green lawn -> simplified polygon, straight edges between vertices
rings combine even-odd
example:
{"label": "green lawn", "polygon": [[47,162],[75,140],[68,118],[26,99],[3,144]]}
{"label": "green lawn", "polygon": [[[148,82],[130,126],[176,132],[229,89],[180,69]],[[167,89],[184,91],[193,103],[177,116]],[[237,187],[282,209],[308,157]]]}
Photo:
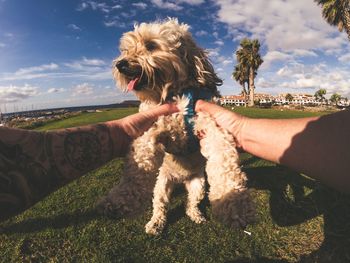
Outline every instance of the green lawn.
{"label": "green lawn", "polygon": [[93,123],[109,121],[112,120],[122,118],[131,114],[138,112],[138,108],[123,108],[119,109],[115,109],[103,110],[102,112],[88,113],[83,113],[79,115],[69,118],[58,121],[50,122],[43,126],[38,127],[36,130],[50,130],[63,128],[67,128],[85,125]]}
{"label": "green lawn", "polygon": [[[137,218],[116,220],[98,215],[94,210],[94,203],[98,198],[106,193],[119,178],[123,164],[121,159],[114,160],[97,170],[62,188],[22,214],[0,224],[0,262],[298,262],[350,262],[350,198],[335,192],[308,178],[282,167],[246,154],[241,154],[242,163],[248,176],[258,210],[258,220],[256,224],[248,226],[249,235],[240,230],[233,230],[212,220],[210,206],[206,200],[200,205],[208,220],[205,224],[197,225],[185,216],[184,205],[186,198],[183,187],[176,188],[168,213],[168,225],[160,237],[151,237],[144,233],[144,226],[151,217],[151,208]],[[136,109],[108,110],[102,113],[85,114],[55,123],[51,123],[41,129],[61,128],[119,118],[136,111]],[[312,116],[316,113],[262,109],[235,108],[239,113],[254,117],[279,118]]]}

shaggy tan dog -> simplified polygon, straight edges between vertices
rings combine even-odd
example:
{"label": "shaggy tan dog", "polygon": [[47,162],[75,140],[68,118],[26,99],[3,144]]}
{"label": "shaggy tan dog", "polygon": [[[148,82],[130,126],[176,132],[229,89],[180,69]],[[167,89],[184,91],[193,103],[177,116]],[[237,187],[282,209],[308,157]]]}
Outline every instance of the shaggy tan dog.
{"label": "shaggy tan dog", "polygon": [[[202,94],[210,94],[210,98],[219,95],[217,88],[222,83],[214,71],[205,51],[196,45],[186,24],[179,24],[175,18],[163,22],[143,23],[135,27],[134,31],[125,33],[121,38],[120,47],[121,54],[115,61],[114,76],[119,86],[126,90],[133,90],[141,102],[140,111],[154,107],[177,96],[176,100],[181,111],[170,116],[161,117],[153,126],[133,143],[126,159],[124,172],[120,181],[98,204],[99,211],[105,214],[119,217],[135,215],[144,209],[153,196],[153,216],[146,226],[146,232],[150,234],[158,234],[163,230],[166,220],[166,208],[173,188],[176,183],[183,183],[188,191],[186,214],[196,223],[204,223],[205,219],[197,206],[205,195],[205,171],[210,185],[209,198],[214,216],[225,224],[236,227],[244,227],[254,219],[254,208],[246,188],[246,176],[240,169],[233,136],[218,127],[210,117],[202,113],[195,116],[190,116],[197,98],[207,98]],[[201,141],[201,148],[193,135],[200,132],[206,135]],[[194,121],[194,128],[190,125]]]}

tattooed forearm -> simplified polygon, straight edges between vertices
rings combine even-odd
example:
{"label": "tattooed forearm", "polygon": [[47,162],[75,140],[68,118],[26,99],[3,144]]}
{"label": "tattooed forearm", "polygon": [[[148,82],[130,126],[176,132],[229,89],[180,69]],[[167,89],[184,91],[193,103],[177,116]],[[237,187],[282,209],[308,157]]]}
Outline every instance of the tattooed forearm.
{"label": "tattooed forearm", "polygon": [[0,128],[0,219],[4,219],[29,207],[59,187],[88,172],[102,165],[113,158],[118,156],[122,156],[126,151],[130,139],[122,129],[116,125],[111,126],[103,124],[87,126],[50,132],[38,132],[4,128]]}

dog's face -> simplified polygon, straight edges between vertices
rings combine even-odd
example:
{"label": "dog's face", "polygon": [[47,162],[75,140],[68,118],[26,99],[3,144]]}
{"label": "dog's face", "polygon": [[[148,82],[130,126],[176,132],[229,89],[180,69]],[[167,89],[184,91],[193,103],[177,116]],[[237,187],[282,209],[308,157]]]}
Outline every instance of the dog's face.
{"label": "dog's face", "polygon": [[215,73],[205,51],[197,46],[188,30],[189,26],[185,24],[179,24],[176,19],[170,19],[164,22],[148,23],[143,23],[135,27],[134,31],[128,32],[123,35],[120,42],[120,56],[114,61],[115,65],[113,72],[114,77],[121,88],[126,91],[134,91],[141,101],[148,100],[158,103],[165,100],[169,93],[178,94],[183,88],[206,88],[213,91],[216,96],[217,92],[217,85],[221,85],[221,81]]}

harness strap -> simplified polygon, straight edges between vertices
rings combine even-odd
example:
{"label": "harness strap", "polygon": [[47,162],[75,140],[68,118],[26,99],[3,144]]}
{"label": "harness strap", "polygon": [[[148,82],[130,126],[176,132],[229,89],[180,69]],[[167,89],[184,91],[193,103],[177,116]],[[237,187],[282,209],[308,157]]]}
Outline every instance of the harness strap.
{"label": "harness strap", "polygon": [[206,100],[211,100],[213,96],[212,92],[208,90],[204,89],[195,89],[189,88],[183,90],[183,95],[185,95],[189,100],[189,102],[186,108],[186,113],[184,114],[184,118],[186,130],[188,135],[188,140],[187,153],[193,153],[199,150],[199,142],[198,138],[194,135],[194,127],[195,105],[198,99]]}

